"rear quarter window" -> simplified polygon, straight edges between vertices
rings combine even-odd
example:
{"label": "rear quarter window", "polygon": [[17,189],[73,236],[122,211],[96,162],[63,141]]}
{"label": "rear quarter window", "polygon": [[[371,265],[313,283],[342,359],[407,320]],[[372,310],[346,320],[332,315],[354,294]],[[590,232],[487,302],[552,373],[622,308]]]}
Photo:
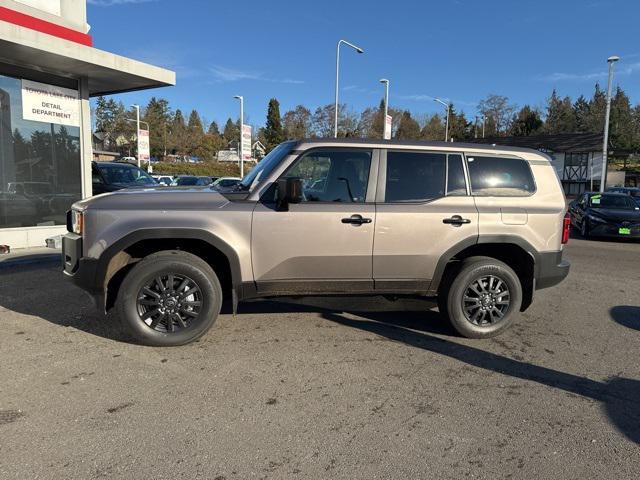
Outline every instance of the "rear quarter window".
{"label": "rear quarter window", "polygon": [[509,197],[528,196],[532,195],[536,189],[534,178],[529,165],[525,160],[513,158],[496,157],[479,155],[471,155],[467,157],[472,194],[476,196],[505,196]]}

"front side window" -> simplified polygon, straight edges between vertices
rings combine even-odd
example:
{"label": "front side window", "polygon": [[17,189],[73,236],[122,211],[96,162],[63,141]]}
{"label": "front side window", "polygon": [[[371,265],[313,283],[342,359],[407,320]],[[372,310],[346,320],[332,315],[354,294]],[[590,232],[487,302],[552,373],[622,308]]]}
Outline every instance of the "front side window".
{"label": "front side window", "polygon": [[366,196],[372,157],[372,150],[317,150],[306,154],[297,160],[285,175],[286,178],[301,178],[303,182],[304,202],[313,202],[364,203]]}
{"label": "front side window", "polygon": [[387,156],[385,203],[423,202],[444,196],[445,192],[447,154],[426,152],[388,151]]}
{"label": "front side window", "polygon": [[535,192],[535,185],[531,170],[527,162],[521,159],[481,156],[471,156],[467,158],[471,185],[473,195],[480,196],[528,196]]}

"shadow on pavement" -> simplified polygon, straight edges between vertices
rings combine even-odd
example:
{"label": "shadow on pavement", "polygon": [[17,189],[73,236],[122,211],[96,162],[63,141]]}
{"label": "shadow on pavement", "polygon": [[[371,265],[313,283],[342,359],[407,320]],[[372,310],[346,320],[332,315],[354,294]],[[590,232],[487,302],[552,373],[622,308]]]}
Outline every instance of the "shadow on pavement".
{"label": "shadow on pavement", "polygon": [[597,381],[560,371],[512,359],[476,348],[411,330],[400,323],[389,320],[356,320],[332,313],[324,313],[322,317],[339,324],[366,331],[418,348],[452,358],[478,368],[541,384],[575,394],[601,402],[610,420],[624,435],[635,443],[640,444],[640,381],[615,377],[603,382]]}
{"label": "shadow on pavement", "polygon": [[632,306],[616,306],[610,309],[610,315],[613,320],[617,323],[626,327],[640,331],[640,307]]}

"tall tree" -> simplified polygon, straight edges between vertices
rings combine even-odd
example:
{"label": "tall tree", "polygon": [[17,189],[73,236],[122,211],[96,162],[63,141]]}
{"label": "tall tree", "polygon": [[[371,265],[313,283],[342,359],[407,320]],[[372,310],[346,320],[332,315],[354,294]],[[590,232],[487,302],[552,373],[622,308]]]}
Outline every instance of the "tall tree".
{"label": "tall tree", "polygon": [[221,135],[220,132],[218,124],[214,121],[212,121],[208,129],[208,131],[207,133],[211,135],[219,136]]}
{"label": "tall tree", "polygon": [[264,137],[267,143],[265,145],[267,152],[270,151],[285,140],[285,132],[282,125],[278,100],[274,98],[269,100],[266,123],[264,133]]}
{"label": "tall tree", "polygon": [[602,132],[604,128],[604,123],[606,108],[606,93],[600,88],[599,84],[596,84],[593,96],[589,103],[589,117],[588,123],[590,132]]}
{"label": "tall tree", "polygon": [[518,113],[512,123],[509,134],[515,136],[528,136],[539,132],[544,124],[538,111],[532,108],[528,105],[525,105]]}
{"label": "tall tree", "polygon": [[612,100],[610,121],[611,137],[611,143],[615,148],[625,150],[630,150],[634,148],[634,141],[635,137],[633,117],[629,98],[623,90],[618,86]]}
{"label": "tall tree", "polygon": [[471,138],[471,123],[467,121],[464,112],[457,113],[453,105],[451,103],[449,114],[449,139],[453,139],[457,141],[465,140]]}
{"label": "tall tree", "polygon": [[223,136],[224,140],[228,143],[233,141],[240,142],[240,131],[239,122],[233,122],[229,117],[225,124],[223,132]]}
{"label": "tall tree", "polygon": [[311,111],[302,105],[298,105],[293,110],[287,111],[283,117],[283,126],[286,139],[300,139],[309,137],[311,129]]}
{"label": "tall tree", "polygon": [[434,114],[428,118],[421,132],[421,138],[425,140],[436,141],[440,141],[444,140],[445,134],[445,122],[439,114]]}
{"label": "tall tree", "polygon": [[576,121],[576,126],[575,131],[581,133],[585,133],[590,131],[589,121],[590,111],[590,106],[584,95],[580,95],[573,105],[573,108]]}
{"label": "tall tree", "polygon": [[400,117],[399,123],[396,132],[395,138],[401,140],[415,140],[420,138],[421,134],[420,126],[417,121],[413,119],[409,111],[404,111]]}
{"label": "tall tree", "polygon": [[574,133],[576,130],[576,120],[575,113],[571,100],[568,96],[561,100],[554,88],[551,96],[548,101],[546,119],[544,128],[546,133],[554,134],[567,133]]}
{"label": "tall tree", "polygon": [[181,155],[185,155],[187,152],[187,129],[184,117],[181,110],[177,109],[173,117],[171,124],[171,130],[169,139],[169,148],[174,154]]}
{"label": "tall tree", "polygon": [[508,97],[492,94],[480,101],[478,107],[480,112],[487,118],[485,127],[487,136],[501,135],[506,133],[514,116],[515,107],[509,103]]}
{"label": "tall tree", "polygon": [[168,139],[170,128],[171,112],[168,101],[164,99],[160,99],[152,97],[144,110],[143,120],[148,123],[150,131],[150,152],[152,156],[162,156],[166,153],[168,146]]}

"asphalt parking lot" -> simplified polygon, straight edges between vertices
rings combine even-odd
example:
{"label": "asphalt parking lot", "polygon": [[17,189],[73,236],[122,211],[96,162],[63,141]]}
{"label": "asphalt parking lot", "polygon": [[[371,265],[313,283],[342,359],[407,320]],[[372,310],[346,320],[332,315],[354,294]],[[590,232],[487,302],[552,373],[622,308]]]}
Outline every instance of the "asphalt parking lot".
{"label": "asphalt parking lot", "polygon": [[214,329],[196,344],[173,349],[146,348],[128,343],[109,318],[100,317],[82,292],[64,281],[56,264],[44,262],[0,269],[0,478],[167,478],[239,479],[252,478],[602,478],[637,479],[640,463],[640,244],[572,240],[565,253],[573,265],[570,277],[558,287],[539,292],[533,306],[520,317],[516,326],[496,339],[479,341],[459,338],[429,306],[419,301],[351,298],[288,302],[265,301],[242,304],[239,316],[222,315]]}

